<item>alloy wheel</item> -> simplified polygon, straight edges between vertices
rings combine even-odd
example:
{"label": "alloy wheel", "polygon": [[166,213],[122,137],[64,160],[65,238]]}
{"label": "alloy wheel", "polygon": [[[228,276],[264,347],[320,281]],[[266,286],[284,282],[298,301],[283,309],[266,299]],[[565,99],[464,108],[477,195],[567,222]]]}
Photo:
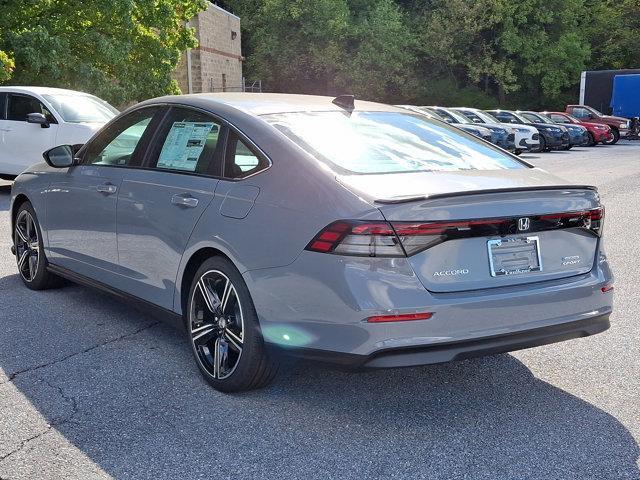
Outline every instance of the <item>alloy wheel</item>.
{"label": "alloy wheel", "polygon": [[189,331],[194,351],[199,362],[209,375],[216,379],[224,379],[230,376],[235,370],[242,354],[244,334],[244,322],[242,306],[236,288],[228,277],[223,273],[217,270],[209,270],[202,275],[193,291],[189,315]]}
{"label": "alloy wheel", "polygon": [[24,280],[31,283],[36,276],[40,260],[40,249],[37,229],[33,218],[30,212],[26,210],[22,210],[17,217],[15,227],[15,236],[14,240],[16,252],[17,265],[20,273]]}

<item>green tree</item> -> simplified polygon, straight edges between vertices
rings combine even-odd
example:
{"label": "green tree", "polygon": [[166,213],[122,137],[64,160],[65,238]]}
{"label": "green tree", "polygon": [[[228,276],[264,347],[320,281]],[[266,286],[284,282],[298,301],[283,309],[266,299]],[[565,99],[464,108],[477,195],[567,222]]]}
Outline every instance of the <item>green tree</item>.
{"label": "green tree", "polygon": [[[179,93],[177,85],[170,77],[178,62],[182,51],[195,45],[195,39],[186,22],[207,6],[204,0],[8,0],[0,17],[0,50],[11,54],[15,62],[11,83],[66,87],[91,92],[119,105],[167,93]],[[10,65],[0,55],[0,62],[5,66]]]}
{"label": "green tree", "polygon": [[238,0],[227,2],[228,6],[241,15],[243,26],[243,44],[247,56],[246,75],[262,79],[270,91],[327,94],[354,93],[363,98],[391,99],[399,97],[399,92],[407,89],[413,76],[412,67],[416,57],[413,51],[414,37],[405,26],[405,15],[393,0],[354,1],[336,0]]}
{"label": "green tree", "polygon": [[498,95],[501,103],[508,103],[508,95],[521,90],[526,91],[530,99],[530,104],[558,97],[564,89],[575,84],[590,54],[589,45],[579,29],[583,0],[481,0],[470,2],[463,0],[434,0],[423,13],[423,22],[420,28],[423,54],[429,65],[436,65],[440,75],[446,75],[459,87],[477,86],[487,93],[493,92]]}
{"label": "green tree", "polygon": [[10,78],[15,65],[12,58],[5,52],[0,50],[0,82],[7,80]]}
{"label": "green tree", "polygon": [[583,27],[591,41],[592,49],[592,55],[588,65],[589,69],[612,69],[637,68],[640,64],[640,38],[640,0],[586,0],[587,6],[587,14]]}

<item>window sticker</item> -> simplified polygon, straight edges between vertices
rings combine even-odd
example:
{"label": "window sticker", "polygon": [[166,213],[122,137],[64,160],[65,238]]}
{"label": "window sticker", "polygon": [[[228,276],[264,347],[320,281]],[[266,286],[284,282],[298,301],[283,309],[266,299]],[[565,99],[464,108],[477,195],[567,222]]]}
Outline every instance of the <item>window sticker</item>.
{"label": "window sticker", "polygon": [[164,144],[156,167],[178,170],[191,171],[195,171],[200,156],[205,148],[208,136],[212,132],[217,135],[219,126],[212,122],[174,122]]}

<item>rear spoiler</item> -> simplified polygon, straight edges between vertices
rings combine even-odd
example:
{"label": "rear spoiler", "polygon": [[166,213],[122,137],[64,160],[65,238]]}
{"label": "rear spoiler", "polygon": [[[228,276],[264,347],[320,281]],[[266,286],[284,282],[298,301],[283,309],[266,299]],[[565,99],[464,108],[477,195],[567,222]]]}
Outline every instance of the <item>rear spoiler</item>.
{"label": "rear spoiler", "polygon": [[400,196],[387,199],[378,199],[374,200],[375,203],[386,204],[398,204],[418,201],[439,199],[463,196],[487,194],[532,191],[557,190],[592,190],[597,192],[597,187],[590,185],[553,185],[551,186],[542,186],[520,187],[464,191],[445,193],[441,193],[429,195],[422,195]]}

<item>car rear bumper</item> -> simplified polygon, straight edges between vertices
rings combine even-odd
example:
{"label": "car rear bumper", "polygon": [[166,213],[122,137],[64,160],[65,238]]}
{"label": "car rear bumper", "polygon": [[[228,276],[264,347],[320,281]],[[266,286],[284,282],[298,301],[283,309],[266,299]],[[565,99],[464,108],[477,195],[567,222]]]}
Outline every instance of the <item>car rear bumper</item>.
{"label": "car rear bumper", "polygon": [[406,367],[440,363],[508,352],[589,336],[606,331],[610,326],[609,313],[553,325],[505,334],[454,342],[446,342],[418,347],[379,350],[370,355],[360,355],[301,348],[275,350],[277,352],[301,358],[353,368],[372,369]]}
{"label": "car rear bumper", "polygon": [[[591,272],[561,279],[536,282],[527,284],[451,293],[433,293],[424,288],[407,261],[402,258],[374,258],[368,259],[304,252],[293,264],[284,267],[247,271],[244,276],[254,302],[265,341],[270,345],[297,353],[315,351],[314,355],[339,358],[342,354],[357,356],[363,364],[385,352],[409,349],[431,352],[448,346],[442,360],[430,352],[425,363],[457,358],[456,347],[484,339],[549,328],[591,318],[609,315],[612,308],[612,292],[602,293],[601,288],[613,281],[605,256],[596,262]],[[382,315],[433,312],[432,319],[383,323],[369,323],[366,318]],[[505,349],[526,348],[512,336],[513,343]],[[384,360],[377,360],[372,366],[386,364]]]}

